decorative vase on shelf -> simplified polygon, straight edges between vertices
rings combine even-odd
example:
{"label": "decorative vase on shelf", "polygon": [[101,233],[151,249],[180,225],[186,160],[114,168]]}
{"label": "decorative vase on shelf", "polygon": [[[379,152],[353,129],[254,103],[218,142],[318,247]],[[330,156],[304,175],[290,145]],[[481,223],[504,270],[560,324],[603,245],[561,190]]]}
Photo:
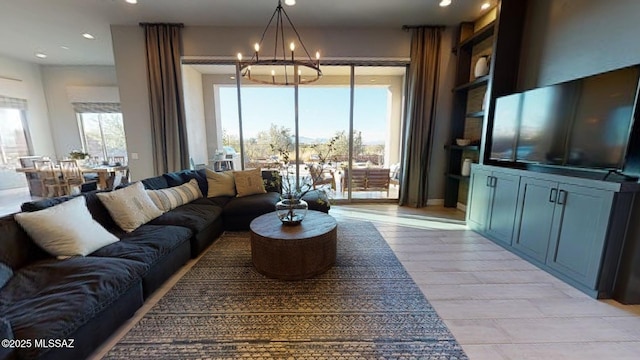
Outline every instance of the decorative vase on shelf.
{"label": "decorative vase on shelf", "polygon": [[484,76],[488,74],[489,72],[490,56],[488,55],[484,55],[486,56],[481,56],[476,62],[474,69],[474,75],[476,78]]}
{"label": "decorative vase on shelf", "polygon": [[297,197],[283,197],[280,201],[276,203],[276,213],[281,222],[285,225],[298,225],[302,222],[306,215],[308,208],[307,202]]}

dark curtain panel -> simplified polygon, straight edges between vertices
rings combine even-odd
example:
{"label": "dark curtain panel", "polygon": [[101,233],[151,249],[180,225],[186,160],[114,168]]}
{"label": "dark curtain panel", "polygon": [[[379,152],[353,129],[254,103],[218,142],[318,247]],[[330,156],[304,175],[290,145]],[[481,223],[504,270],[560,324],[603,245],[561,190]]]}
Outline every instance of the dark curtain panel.
{"label": "dark curtain panel", "polygon": [[441,36],[442,28],[430,27],[419,27],[412,30],[411,60],[407,84],[407,92],[406,115],[404,127],[404,142],[402,169],[403,173],[399,204],[416,207],[422,207],[426,206],[428,194],[428,175],[433,124],[435,120]]}
{"label": "dark curtain panel", "polygon": [[184,105],[180,58],[181,54],[181,24],[141,24],[145,31],[146,43],[147,67],[149,85],[150,103],[153,142],[154,166],[156,174],[160,174],[189,168],[189,160]]}

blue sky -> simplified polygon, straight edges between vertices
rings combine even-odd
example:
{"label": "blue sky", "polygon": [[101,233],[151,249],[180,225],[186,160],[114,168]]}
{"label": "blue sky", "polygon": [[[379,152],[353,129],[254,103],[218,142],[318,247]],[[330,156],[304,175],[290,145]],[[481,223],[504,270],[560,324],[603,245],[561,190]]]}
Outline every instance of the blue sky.
{"label": "blue sky", "polygon": [[[348,130],[350,98],[349,86],[315,86],[311,87],[299,87],[299,119],[301,137],[328,139],[338,131]],[[268,130],[272,123],[294,129],[294,87],[242,87],[242,98],[244,133],[245,138],[255,137],[259,131]],[[388,92],[385,87],[375,86],[358,86],[355,91],[354,108],[354,130],[362,131],[364,142],[384,142],[386,136]],[[222,124],[228,133],[237,133],[237,91],[235,87],[220,87],[220,95]]]}

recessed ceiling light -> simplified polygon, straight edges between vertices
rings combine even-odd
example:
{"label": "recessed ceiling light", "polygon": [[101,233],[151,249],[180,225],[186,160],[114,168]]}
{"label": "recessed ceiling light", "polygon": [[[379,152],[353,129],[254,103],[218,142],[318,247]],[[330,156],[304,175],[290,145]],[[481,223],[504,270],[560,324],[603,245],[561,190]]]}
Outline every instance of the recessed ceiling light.
{"label": "recessed ceiling light", "polygon": [[61,49],[65,50],[69,50],[70,48],[66,46],[60,46]]}
{"label": "recessed ceiling light", "polygon": [[127,3],[132,4],[137,4],[137,0],[125,0]]}
{"label": "recessed ceiling light", "polygon": [[237,78],[234,76],[230,76],[231,81],[232,80],[235,80]]}
{"label": "recessed ceiling light", "polygon": [[82,35],[84,38],[92,40],[96,38],[91,34],[89,33],[83,33]]}
{"label": "recessed ceiling light", "polygon": [[486,2],[481,5],[481,9],[484,10],[488,9],[491,5],[489,2]]}
{"label": "recessed ceiling light", "polygon": [[295,5],[296,3],[296,1],[294,0],[286,0],[284,1],[286,5],[291,6]]}
{"label": "recessed ceiling light", "polygon": [[35,54],[35,56],[41,59],[43,59],[47,58],[47,55],[43,53],[39,52]]}
{"label": "recessed ceiling light", "polygon": [[451,5],[452,1],[450,0],[441,0],[441,2],[439,4],[440,7],[445,7]]}

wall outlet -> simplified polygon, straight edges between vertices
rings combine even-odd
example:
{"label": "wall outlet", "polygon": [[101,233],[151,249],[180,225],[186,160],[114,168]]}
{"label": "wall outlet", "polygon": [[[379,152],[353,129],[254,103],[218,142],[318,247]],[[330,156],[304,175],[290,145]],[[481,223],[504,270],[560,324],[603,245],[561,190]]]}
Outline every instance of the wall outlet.
{"label": "wall outlet", "polygon": [[131,154],[131,159],[136,160],[140,159],[139,158],[139,157],[138,153],[134,153],[136,152],[132,153]]}

